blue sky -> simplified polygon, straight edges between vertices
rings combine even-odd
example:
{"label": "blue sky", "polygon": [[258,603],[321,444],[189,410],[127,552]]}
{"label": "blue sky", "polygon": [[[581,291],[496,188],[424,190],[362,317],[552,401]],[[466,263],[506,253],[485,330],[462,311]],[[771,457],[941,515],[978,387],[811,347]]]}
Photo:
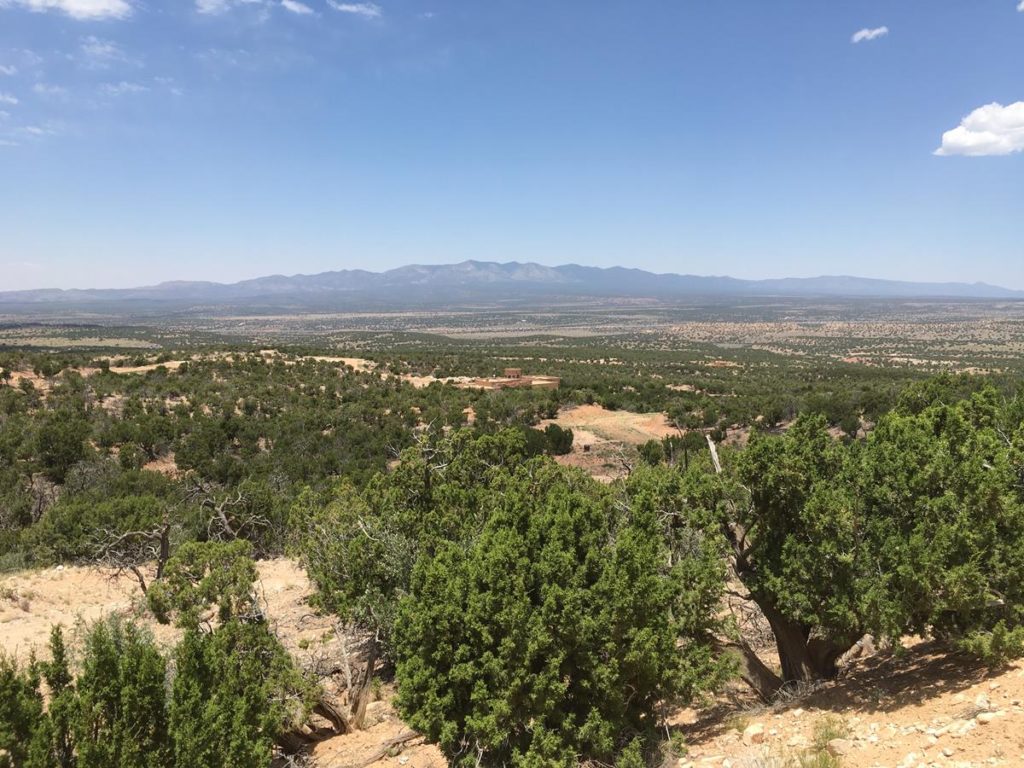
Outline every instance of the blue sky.
{"label": "blue sky", "polygon": [[381,0],[377,3],[303,0],[0,0],[0,289],[140,285],[171,279],[233,280],[262,275],[482,259],[634,266],[659,271],[758,277],[846,274],[909,279],[986,281],[1024,289],[1024,0],[893,2],[889,0],[761,0],[641,2]]}

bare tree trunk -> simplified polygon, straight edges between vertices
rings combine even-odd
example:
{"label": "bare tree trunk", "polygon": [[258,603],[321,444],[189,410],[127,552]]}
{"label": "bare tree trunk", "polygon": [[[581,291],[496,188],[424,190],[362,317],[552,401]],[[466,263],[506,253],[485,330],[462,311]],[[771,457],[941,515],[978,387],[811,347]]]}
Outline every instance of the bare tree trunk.
{"label": "bare tree trunk", "polygon": [[165,517],[164,523],[160,531],[159,540],[159,550],[155,580],[159,581],[162,577],[165,569],[166,564],[170,556],[170,542],[169,538],[170,530],[170,524]]}
{"label": "bare tree trunk", "polygon": [[366,712],[371,692],[371,685],[376,665],[379,655],[379,646],[377,638],[371,639],[365,668],[356,687],[352,692],[350,722],[353,729],[362,729],[364,724]]}
{"label": "bare tree trunk", "polygon": [[146,580],[140,568],[135,565],[129,567],[131,571],[135,576],[138,582],[143,595],[147,595],[148,593]]}
{"label": "bare tree trunk", "polygon": [[332,724],[335,734],[341,734],[350,733],[353,729],[351,724],[346,714],[342,711],[332,702],[325,699],[320,700],[312,711],[328,720]]}
{"label": "bare tree trunk", "polygon": [[785,618],[775,607],[757,602],[768,621],[775,639],[781,667],[783,682],[788,683],[811,681],[820,677],[808,649],[809,628]]}
{"label": "bare tree trunk", "polygon": [[767,704],[783,686],[783,680],[764,664],[747,643],[741,640],[738,642],[724,641],[716,638],[713,643],[720,653],[728,653],[734,656],[739,663],[740,678]]}

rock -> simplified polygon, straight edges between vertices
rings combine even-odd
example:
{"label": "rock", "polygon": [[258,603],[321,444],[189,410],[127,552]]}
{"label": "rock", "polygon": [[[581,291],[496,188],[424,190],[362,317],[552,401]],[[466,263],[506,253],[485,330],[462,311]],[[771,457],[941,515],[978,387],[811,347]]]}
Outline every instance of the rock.
{"label": "rock", "polygon": [[916,765],[919,755],[914,752],[906,754],[900,764],[900,768],[911,768]]}
{"label": "rock", "polygon": [[791,715],[794,717],[800,717],[804,714],[804,710],[801,708],[797,708],[791,711]]}
{"label": "rock", "polygon": [[743,731],[742,740],[745,745],[749,746],[763,743],[765,739],[765,731],[764,726],[760,723],[754,723],[749,726]]}
{"label": "rock", "polygon": [[990,699],[984,694],[979,694],[975,699],[974,704],[977,709],[984,711],[989,711],[991,707]]}
{"label": "rock", "polygon": [[988,724],[995,720],[997,716],[995,712],[983,712],[978,714],[975,718],[976,722],[980,724]]}
{"label": "rock", "polygon": [[956,750],[950,747],[945,747],[941,752],[943,756],[948,758],[953,756]]}
{"label": "rock", "polygon": [[834,757],[839,757],[847,755],[853,747],[852,742],[846,739],[840,738],[836,738],[829,741],[826,746],[826,749],[829,754]]}
{"label": "rock", "polygon": [[958,723],[950,728],[950,735],[956,738],[962,737],[978,726],[977,722],[974,720],[967,720]]}

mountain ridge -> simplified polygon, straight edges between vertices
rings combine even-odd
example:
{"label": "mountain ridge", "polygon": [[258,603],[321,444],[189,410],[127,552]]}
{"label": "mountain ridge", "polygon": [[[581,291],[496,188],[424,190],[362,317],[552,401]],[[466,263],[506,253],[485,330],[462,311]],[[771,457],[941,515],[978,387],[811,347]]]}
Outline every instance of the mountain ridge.
{"label": "mountain ridge", "polygon": [[470,260],[454,264],[429,265],[412,264],[381,272],[358,269],[344,269],[313,274],[271,275],[230,283],[178,280],[134,288],[112,289],[42,289],[0,292],[0,304],[79,303],[133,301],[212,304],[246,301],[299,304],[356,299],[402,303],[554,297],[571,298],[599,298],[766,297],[904,298],[1024,299],[1024,292],[984,283],[899,281],[843,275],[752,280],[724,276],[650,272],[642,269],[620,266],[603,268],[572,264],[551,267],[531,262],[494,262]]}

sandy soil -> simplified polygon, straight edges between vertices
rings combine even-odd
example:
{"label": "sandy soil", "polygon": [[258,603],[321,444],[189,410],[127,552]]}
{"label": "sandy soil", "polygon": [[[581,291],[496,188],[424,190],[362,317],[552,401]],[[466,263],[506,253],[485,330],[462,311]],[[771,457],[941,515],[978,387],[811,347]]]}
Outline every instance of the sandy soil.
{"label": "sandy soil", "polygon": [[18,387],[23,380],[30,382],[37,390],[44,393],[50,391],[50,382],[47,378],[36,375],[33,371],[17,370],[13,370],[10,375],[9,386]]}
{"label": "sandy soil", "polygon": [[[152,371],[162,367],[170,371],[177,370],[186,361],[180,360],[172,360],[161,363],[154,363],[137,366],[111,366],[110,371],[117,374],[140,374]],[[94,371],[99,369],[89,369]]]}
{"label": "sandy soil", "polygon": [[365,730],[333,738],[320,743],[313,752],[316,768],[352,768],[365,765],[375,756],[379,756],[377,760],[369,764],[379,768],[390,766],[403,766],[407,768],[446,768],[447,763],[437,746],[426,744],[419,738],[408,742],[400,749],[389,750],[395,754],[380,754],[388,742],[409,730],[399,718],[390,702],[394,689],[387,688],[383,691],[382,700],[371,703],[368,708],[367,725]]}
{"label": "sandy soil", "polygon": [[[147,612],[138,582],[130,575],[115,575],[99,568],[59,566],[43,570],[28,571],[0,577],[0,651],[24,659],[32,650],[44,655],[51,627],[56,623],[72,629],[79,622],[90,622],[111,615],[131,617],[148,625],[160,643],[174,644],[178,635],[175,629],[157,624]],[[325,618],[311,623],[311,609],[305,604],[310,588],[305,572],[291,560],[277,559],[258,562],[259,587],[268,615],[280,628],[279,634],[286,645],[297,648],[300,641],[332,626]]]}
{"label": "sandy soil", "polygon": [[560,410],[557,418],[540,423],[541,428],[551,423],[555,423],[564,428],[570,428],[577,434],[576,443],[585,433],[595,436],[595,439],[631,445],[640,445],[652,439],[659,440],[667,436],[679,434],[677,429],[669,424],[666,415],[662,413],[642,414],[621,410],[610,411],[599,405],[582,405]]}
{"label": "sandy soil", "polygon": [[774,708],[739,710],[724,706],[713,712],[686,711],[676,718],[691,748],[679,765],[697,767],[781,766],[786,758],[797,759],[812,744],[815,728],[829,717],[847,735],[834,747],[843,768],[971,768],[1024,765],[1024,662],[999,671],[988,670],[963,656],[940,651],[931,642],[907,641],[904,656],[871,657],[852,669],[849,675],[811,694]]}
{"label": "sandy soil", "polygon": [[154,460],[147,462],[143,467],[143,469],[160,473],[170,477],[179,477],[180,471],[176,464],[175,455],[172,450],[166,454],[159,456]]}

